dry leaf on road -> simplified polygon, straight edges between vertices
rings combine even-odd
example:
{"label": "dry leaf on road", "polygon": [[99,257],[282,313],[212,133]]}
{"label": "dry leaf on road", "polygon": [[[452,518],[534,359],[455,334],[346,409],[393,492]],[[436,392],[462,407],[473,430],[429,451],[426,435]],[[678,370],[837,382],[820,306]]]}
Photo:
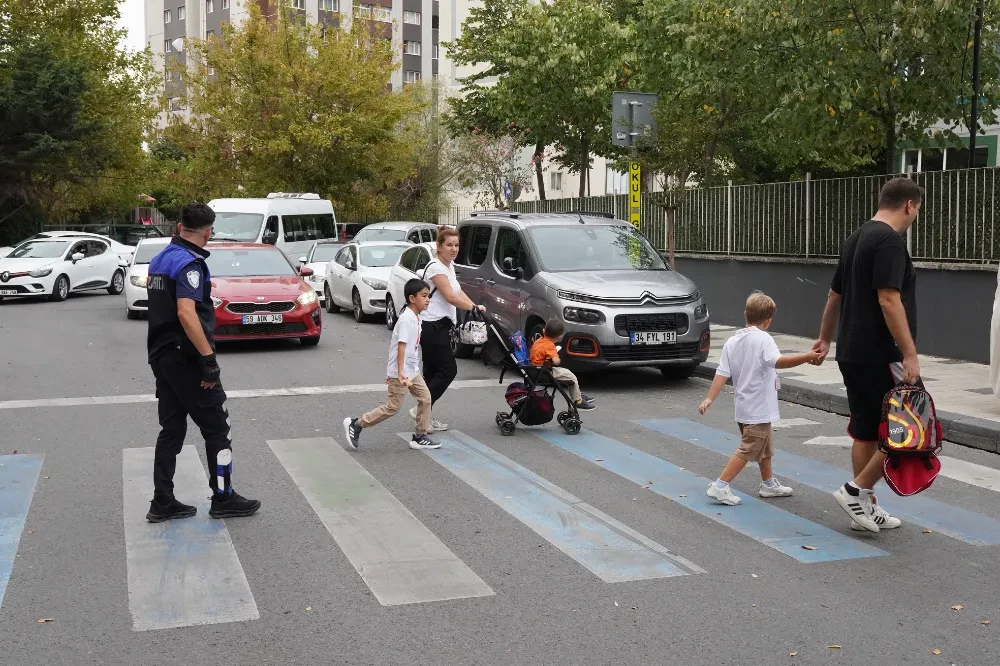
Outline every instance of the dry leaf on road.
{"label": "dry leaf on road", "polygon": [[790,657],[794,657],[797,656],[797,652],[790,652],[789,655]]}
{"label": "dry leaf on road", "polygon": [[936,655],[940,655],[942,653],[940,649],[934,649],[933,651],[932,649],[932,654]]}
{"label": "dry leaf on road", "polygon": [[802,548],[807,550],[814,551],[818,550],[818,548],[814,546],[807,545],[803,545]]}
{"label": "dry leaf on road", "polygon": [[305,608],[305,611],[311,611],[312,609],[312,607],[310,606]]}
{"label": "dry leaf on road", "polygon": [[981,623],[983,625],[988,625],[990,624],[990,620],[986,619],[988,620],[982,620]]}
{"label": "dry leaf on road", "polygon": [[833,644],[826,646],[830,649],[841,649],[841,646],[837,644]]}
{"label": "dry leaf on road", "polygon": [[52,622],[54,621],[54,618],[39,618],[36,622],[42,624]]}
{"label": "dry leaf on road", "polygon": [[931,534],[932,532],[932,530],[924,530],[923,533],[926,534]]}
{"label": "dry leaf on road", "polygon": [[603,460],[603,458],[595,458],[595,461],[598,462],[602,462]]}
{"label": "dry leaf on road", "polygon": [[963,609],[963,606],[961,605],[954,605],[950,608],[954,611],[958,611]]}

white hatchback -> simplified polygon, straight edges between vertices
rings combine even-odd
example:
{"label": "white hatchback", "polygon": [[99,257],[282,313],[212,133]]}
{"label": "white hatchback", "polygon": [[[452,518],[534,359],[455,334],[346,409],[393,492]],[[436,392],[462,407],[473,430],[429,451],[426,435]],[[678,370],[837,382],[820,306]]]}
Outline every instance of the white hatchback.
{"label": "white hatchback", "polygon": [[320,303],[325,303],[325,297],[326,269],[328,264],[344,246],[345,242],[329,241],[319,241],[314,244],[307,255],[301,257],[297,260],[301,267],[310,269],[313,273],[303,279],[315,290]]}
{"label": "white hatchback", "polygon": [[394,328],[398,315],[406,305],[404,294],[405,285],[408,280],[416,278],[423,279],[426,266],[436,254],[437,250],[436,242],[428,242],[416,245],[412,245],[404,251],[397,262],[390,271],[385,306],[386,325],[390,330]]}
{"label": "white hatchback", "polygon": [[0,299],[7,297],[47,297],[53,301],[64,301],[70,293],[92,290],[105,289],[112,295],[121,294],[124,288],[126,263],[115,253],[108,242],[94,237],[70,237],[42,238],[21,243],[6,257],[0,260]]}
{"label": "white hatchback", "polygon": [[390,272],[402,253],[413,245],[403,242],[353,242],[344,246],[326,266],[325,303],[328,312],[335,313],[341,308],[351,308],[356,321],[360,323],[369,320],[371,316],[379,314],[385,310],[386,290]]}
{"label": "white hatchback", "polygon": [[129,268],[124,290],[127,319],[139,319],[148,309],[148,301],[147,282],[149,266],[152,259],[158,254],[170,243],[171,239],[166,237],[144,239],[139,242]]}

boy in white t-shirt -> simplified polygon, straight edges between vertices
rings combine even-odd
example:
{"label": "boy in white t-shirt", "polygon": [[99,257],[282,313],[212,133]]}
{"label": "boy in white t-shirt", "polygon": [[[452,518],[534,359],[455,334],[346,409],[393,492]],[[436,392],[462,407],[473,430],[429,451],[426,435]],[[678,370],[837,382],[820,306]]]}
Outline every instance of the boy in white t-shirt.
{"label": "boy in white t-shirt", "polygon": [[419,313],[427,309],[430,298],[430,289],[422,279],[411,279],[404,285],[404,295],[407,304],[397,321],[393,331],[388,357],[386,382],[388,391],[388,402],[358,418],[346,418],[343,423],[348,444],[353,450],[357,450],[362,429],[376,425],[390,418],[399,411],[407,390],[418,401],[415,432],[409,444],[412,449],[436,449],[441,445],[427,437],[431,427],[431,395],[420,372],[420,347],[421,325]]}
{"label": "boy in white t-shirt", "polygon": [[725,343],[715,377],[706,398],[698,408],[703,416],[731,376],[733,382],[735,397],[735,416],[741,435],[741,445],[729,461],[717,480],[708,487],[707,495],[718,502],[729,505],[738,505],[742,501],[733,492],[729,484],[749,462],[758,462],[762,480],[758,495],[766,498],[790,496],[793,492],[791,488],[780,484],[773,476],[771,459],[774,455],[772,424],[779,419],[778,398],[779,379],[776,370],[796,367],[806,363],[815,364],[820,360],[820,354],[814,351],[800,354],[782,355],[772,337],[766,332],[776,311],[776,303],[762,292],[755,292],[748,298],[745,308],[746,328],[740,330]]}

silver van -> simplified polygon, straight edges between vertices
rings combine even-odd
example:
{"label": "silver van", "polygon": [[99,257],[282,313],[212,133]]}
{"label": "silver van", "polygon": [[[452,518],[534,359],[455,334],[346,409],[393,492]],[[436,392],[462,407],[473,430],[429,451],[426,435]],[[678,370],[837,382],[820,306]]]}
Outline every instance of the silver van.
{"label": "silver van", "polygon": [[687,378],[707,357],[710,347],[709,310],[694,282],[669,268],[659,253],[632,226],[609,215],[590,213],[524,214],[510,212],[482,212],[459,223],[460,249],[456,268],[462,288],[475,302],[484,304],[508,333],[521,330],[531,342],[539,336],[546,320],[556,316],[566,324],[562,355],[568,365],[583,369],[607,367],[654,366],[671,378]]}

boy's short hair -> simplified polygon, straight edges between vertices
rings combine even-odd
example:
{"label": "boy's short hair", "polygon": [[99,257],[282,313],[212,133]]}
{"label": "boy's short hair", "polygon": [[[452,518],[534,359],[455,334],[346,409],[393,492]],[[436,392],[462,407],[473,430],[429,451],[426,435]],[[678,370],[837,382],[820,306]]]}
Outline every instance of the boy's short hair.
{"label": "boy's short hair", "polygon": [[407,306],[410,302],[410,297],[418,294],[425,289],[429,289],[429,287],[424,280],[417,278],[412,278],[405,283],[404,288],[404,296]]}
{"label": "boy's short hair", "polygon": [[544,333],[546,337],[554,338],[563,335],[565,328],[563,323],[557,318],[553,317],[547,321],[544,327]]}
{"label": "boy's short hair", "polygon": [[215,213],[208,205],[201,203],[191,203],[184,206],[181,211],[181,217],[180,221],[183,229],[191,231],[197,231],[213,225],[216,217]]}
{"label": "boy's short hair", "polygon": [[746,302],[745,313],[747,323],[751,325],[758,324],[773,318],[776,311],[776,304],[773,299],[762,292],[757,291],[750,294]]}

